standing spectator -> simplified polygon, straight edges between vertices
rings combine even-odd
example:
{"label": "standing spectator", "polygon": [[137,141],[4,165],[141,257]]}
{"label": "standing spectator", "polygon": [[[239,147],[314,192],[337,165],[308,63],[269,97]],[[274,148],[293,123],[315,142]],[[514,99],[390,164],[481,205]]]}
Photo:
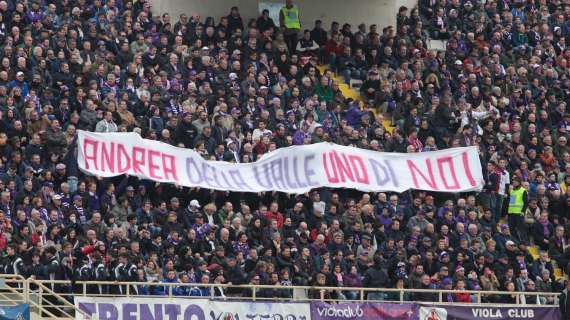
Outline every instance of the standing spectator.
{"label": "standing spectator", "polygon": [[[526,229],[524,223],[524,218],[523,214],[526,210],[528,206],[528,195],[526,190],[522,187],[520,177],[513,177],[512,182],[512,189],[510,192],[510,200],[508,206],[508,219],[509,227],[511,232],[519,241],[527,239]],[[549,238],[551,230],[545,237]]]}
{"label": "standing spectator", "polygon": [[281,8],[279,15],[280,23],[280,27],[284,29],[284,35],[286,44],[288,48],[289,52],[294,52],[297,45],[297,36],[301,29],[300,17],[299,12],[299,8],[293,4],[293,0],[286,0],[286,5]]}

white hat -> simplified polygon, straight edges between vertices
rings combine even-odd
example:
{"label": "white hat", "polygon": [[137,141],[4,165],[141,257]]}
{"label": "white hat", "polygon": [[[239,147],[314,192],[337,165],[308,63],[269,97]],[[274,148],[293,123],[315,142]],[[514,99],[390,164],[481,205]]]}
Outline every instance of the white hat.
{"label": "white hat", "polygon": [[230,79],[237,79],[238,77],[239,76],[235,73],[230,73],[229,76]]}
{"label": "white hat", "polygon": [[194,199],[192,200],[191,200],[189,205],[192,207],[200,208],[201,207],[198,200]]}
{"label": "white hat", "polygon": [[460,60],[456,60],[455,63],[457,65],[463,65],[462,61]]}
{"label": "white hat", "polygon": [[62,198],[63,197],[59,194],[56,194],[51,197],[55,200],[61,200]]}

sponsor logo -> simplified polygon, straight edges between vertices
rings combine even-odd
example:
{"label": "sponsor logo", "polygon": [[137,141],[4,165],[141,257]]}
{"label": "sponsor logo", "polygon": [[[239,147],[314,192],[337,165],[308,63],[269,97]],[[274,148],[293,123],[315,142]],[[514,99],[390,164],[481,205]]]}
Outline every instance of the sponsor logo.
{"label": "sponsor logo", "polygon": [[361,307],[357,305],[353,307],[349,305],[346,305],[342,307],[337,306],[317,307],[317,313],[322,317],[350,318],[354,318],[361,317],[365,314]]}
{"label": "sponsor logo", "polygon": [[447,320],[447,312],[444,308],[428,307],[422,307],[421,306],[419,314],[420,312],[419,319],[422,320]]}

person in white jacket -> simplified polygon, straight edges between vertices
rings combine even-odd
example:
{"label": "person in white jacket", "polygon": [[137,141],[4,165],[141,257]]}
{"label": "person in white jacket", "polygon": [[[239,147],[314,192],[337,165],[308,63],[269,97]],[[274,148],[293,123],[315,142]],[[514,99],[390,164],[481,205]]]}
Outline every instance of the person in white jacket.
{"label": "person in white jacket", "polygon": [[104,119],[103,119],[97,123],[95,131],[105,133],[116,132],[118,131],[118,127],[116,123],[115,124],[112,118],[113,116],[110,111],[106,111],[104,115]]}

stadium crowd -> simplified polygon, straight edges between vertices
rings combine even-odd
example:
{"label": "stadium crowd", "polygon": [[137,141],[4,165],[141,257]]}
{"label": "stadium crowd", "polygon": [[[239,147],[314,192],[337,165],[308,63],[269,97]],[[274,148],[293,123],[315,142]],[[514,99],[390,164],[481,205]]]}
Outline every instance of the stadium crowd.
{"label": "stadium crowd", "polygon": [[[340,289],[310,292],[311,297],[358,298],[355,287],[388,288],[438,288],[464,290],[503,290],[513,292],[554,292],[565,287],[554,275],[554,266],[566,270],[570,257],[568,242],[570,203],[570,113],[565,109],[570,87],[566,39],[570,34],[570,3],[557,0],[490,0],[486,1],[420,0],[417,9],[400,8],[396,28],[343,24],[300,26],[298,8],[289,0],[275,22],[266,10],[259,18],[244,22],[235,6],[222,17],[154,12],[148,0],[0,0],[0,243],[2,272],[40,279],[69,280],[69,285],[52,286],[58,292],[81,290],[74,282],[89,280],[142,282],[132,288],[138,294],[165,294],[164,286],[147,286],[143,282],[190,283],[272,284],[272,288],[258,290],[257,296],[290,298],[289,285],[316,285]],[[125,176],[105,180],[79,171],[76,156],[76,130],[103,132],[137,131],[143,137],[194,150],[212,161],[251,162],[278,148],[326,141],[384,152],[427,152],[457,146],[478,146],[486,180],[484,191],[466,194],[431,194],[424,191],[364,193],[353,190],[321,189],[299,195],[270,192],[251,194],[178,187]],[[174,294],[194,296],[252,295],[250,290],[178,286]],[[344,96],[333,76],[360,80],[363,105]],[[91,293],[124,293],[125,286],[90,286]],[[471,302],[471,295],[460,292],[444,296],[445,301]],[[435,301],[437,295],[423,292],[405,297],[419,301]],[[370,293],[367,299],[398,300],[400,294]],[[445,39],[444,50],[428,50],[429,39]],[[484,297],[489,301],[515,303],[514,295]],[[553,300],[527,295],[526,303],[549,302]],[[391,132],[384,127],[384,115],[396,126]],[[538,260],[529,253],[529,246],[540,247]],[[322,73],[317,65],[329,65]]]}

